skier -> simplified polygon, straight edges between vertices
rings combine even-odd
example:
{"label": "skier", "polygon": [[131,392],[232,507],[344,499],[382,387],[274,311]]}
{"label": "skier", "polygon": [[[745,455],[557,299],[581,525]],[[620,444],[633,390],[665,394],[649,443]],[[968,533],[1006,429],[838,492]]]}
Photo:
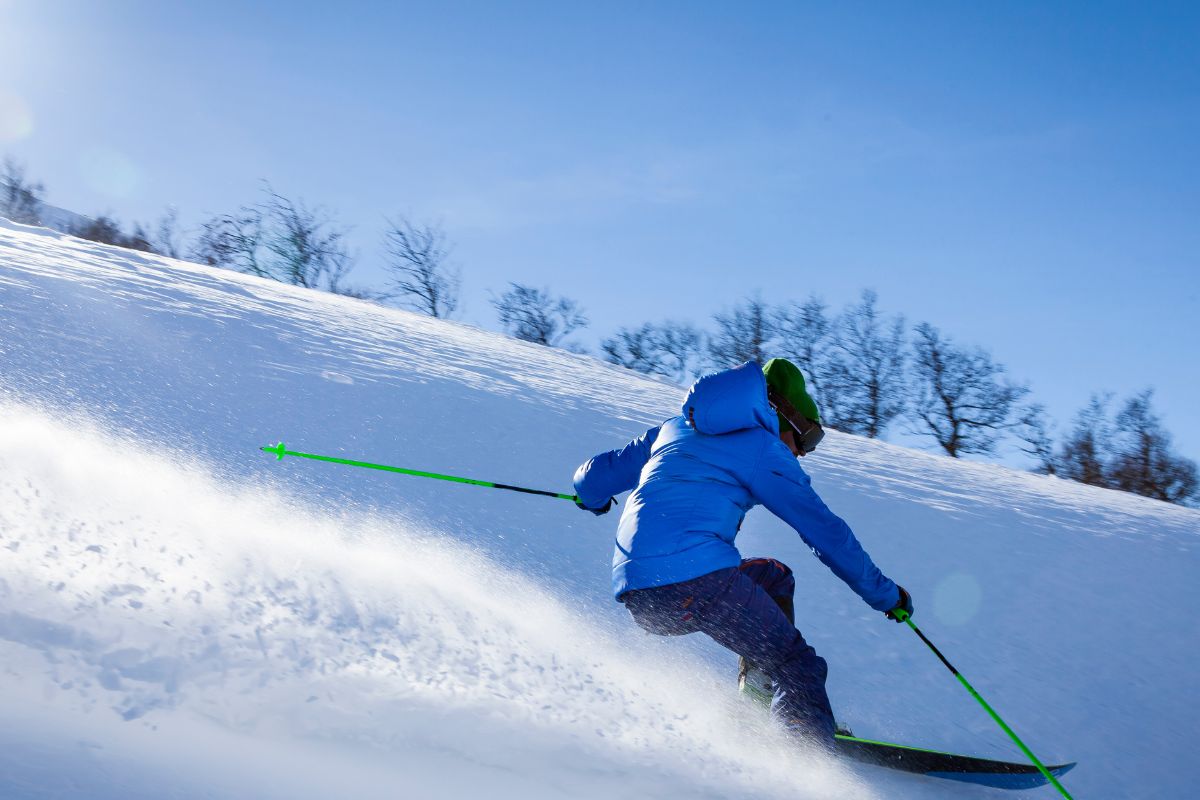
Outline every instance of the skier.
{"label": "skier", "polygon": [[760,503],[793,527],[818,558],[873,608],[900,622],[897,611],[913,612],[910,594],[881,573],[843,520],[827,509],[796,459],[812,452],[824,435],[817,406],[807,392],[801,371],[788,360],[775,358],[760,367],[754,362],[700,378],[687,392],[680,416],[671,418],[619,449],[600,454],[578,467],[573,480],[580,507],[598,515],[609,511],[617,494],[632,489],[619,521],[613,564],[613,591],[641,628],[658,635],[681,635],[700,631],[741,656],[740,682],[745,692],[771,692],[772,713],[788,731],[832,748],[836,726],[825,687],[827,665],[794,626],[794,579],[788,566],[768,558],[742,559],[733,542],[746,512]]}

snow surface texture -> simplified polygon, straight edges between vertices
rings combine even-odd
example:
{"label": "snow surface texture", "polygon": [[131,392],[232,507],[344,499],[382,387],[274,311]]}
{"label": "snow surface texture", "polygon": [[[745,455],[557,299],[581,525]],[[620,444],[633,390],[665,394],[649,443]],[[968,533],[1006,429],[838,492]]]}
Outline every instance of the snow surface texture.
{"label": "snow surface texture", "polygon": [[[256,448],[282,438],[294,449],[567,492],[574,466],[676,412],[682,390],[593,360],[394,310],[0,222],[0,796],[27,797],[876,797],[995,797],[999,792],[822,761],[791,750],[732,692],[735,658],[697,637],[663,640],[642,635],[608,594],[613,516],[592,518],[567,502],[265,455]],[[1190,739],[1200,701],[1194,678],[1200,651],[1198,512],[1112,492],[831,433],[821,451],[803,462],[826,501],[849,521],[881,567],[915,594],[918,623],[1043,759],[1081,761],[1065,782],[1077,797],[1185,797],[1200,781]],[[738,540],[744,554],[781,557],[797,571],[799,626],[831,664],[830,691],[838,716],[862,735],[1019,761],[1019,753],[915,637],[869,609],[813,559],[795,534],[761,510],[750,515]]]}
{"label": "snow surface texture", "polygon": [[[338,520],[298,509],[281,499],[215,484],[204,475],[95,434],[9,408],[0,419],[5,564],[0,638],[7,665],[6,701],[41,695],[54,710],[134,723],[134,735],[95,731],[73,748],[116,739],[118,758],[128,760],[153,733],[189,744],[194,730],[216,741],[236,771],[249,765],[245,753],[284,735],[297,746],[248,788],[243,775],[228,791],[257,796],[279,780],[287,784],[280,797],[315,796],[394,796],[399,785],[413,796],[608,796],[633,787],[641,796],[722,796],[749,788],[802,784],[812,772],[822,789],[852,786],[833,767],[773,755],[762,720],[742,710],[743,738],[722,735],[740,715],[707,674],[691,689],[678,668],[580,625],[535,584],[493,566],[454,542],[372,519]],[[5,775],[20,774],[25,749],[14,741]],[[182,758],[167,747],[168,764]]]}

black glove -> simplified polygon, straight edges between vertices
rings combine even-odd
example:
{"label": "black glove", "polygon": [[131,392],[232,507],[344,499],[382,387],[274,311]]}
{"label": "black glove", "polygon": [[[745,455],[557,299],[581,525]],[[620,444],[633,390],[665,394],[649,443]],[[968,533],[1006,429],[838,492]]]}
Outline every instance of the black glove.
{"label": "black glove", "polygon": [[576,499],[576,504],[579,508],[590,512],[597,516],[602,515],[608,512],[615,502],[615,498],[610,497],[608,501],[601,507],[597,508],[591,508]]}
{"label": "black glove", "polygon": [[[886,613],[887,617],[897,622],[902,622],[913,614],[913,604],[911,595],[902,587],[898,585],[899,593],[899,601],[897,606]],[[904,612],[902,616],[897,612]]]}

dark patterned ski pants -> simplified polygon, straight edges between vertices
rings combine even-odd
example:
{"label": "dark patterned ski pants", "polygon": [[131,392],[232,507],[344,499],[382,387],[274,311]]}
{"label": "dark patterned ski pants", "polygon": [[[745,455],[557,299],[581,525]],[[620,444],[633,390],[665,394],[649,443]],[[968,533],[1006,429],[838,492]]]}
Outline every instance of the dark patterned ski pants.
{"label": "dark patterned ski pants", "polygon": [[628,591],[619,598],[641,628],[658,635],[682,635],[701,632],[764,670],[776,686],[771,712],[793,731],[832,745],[835,723],[825,687],[828,666],[797,630],[791,619],[794,579],[788,566],[772,559],[745,559],[740,566],[719,570],[691,580],[665,586]]}

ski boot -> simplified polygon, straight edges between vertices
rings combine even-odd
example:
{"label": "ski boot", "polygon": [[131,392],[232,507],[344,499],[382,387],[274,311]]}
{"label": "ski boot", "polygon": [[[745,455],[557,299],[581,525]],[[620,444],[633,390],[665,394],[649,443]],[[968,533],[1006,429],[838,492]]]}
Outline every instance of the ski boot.
{"label": "ski boot", "polygon": [[739,691],[752,702],[765,707],[769,709],[774,697],[774,686],[772,681],[766,673],[743,657],[739,658],[739,676],[738,681]]}

